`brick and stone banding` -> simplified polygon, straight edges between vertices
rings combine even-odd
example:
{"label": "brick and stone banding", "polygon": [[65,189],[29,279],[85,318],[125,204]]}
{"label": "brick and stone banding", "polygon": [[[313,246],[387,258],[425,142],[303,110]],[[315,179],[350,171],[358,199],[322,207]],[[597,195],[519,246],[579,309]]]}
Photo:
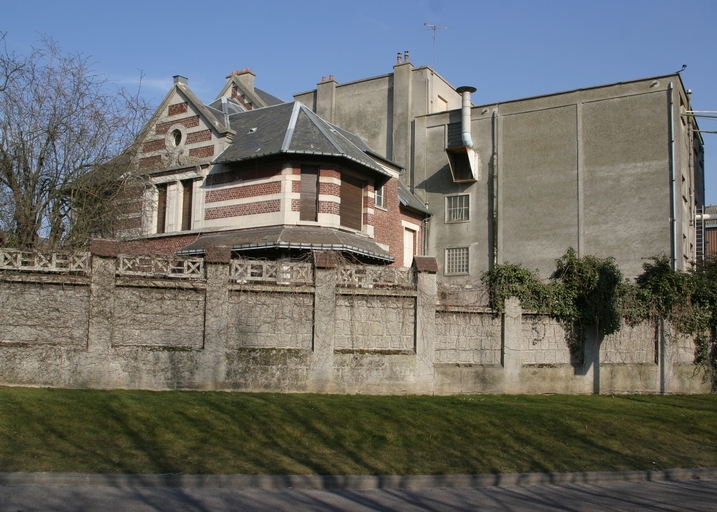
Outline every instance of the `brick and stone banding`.
{"label": "brick and stone banding", "polygon": [[191,128],[199,126],[199,116],[193,116],[157,124],[155,130],[157,134],[166,134],[171,126],[178,124],[180,124],[187,128]]}
{"label": "brick and stone banding", "polygon": [[165,143],[164,139],[156,140],[145,142],[143,146],[143,153],[149,153],[164,150],[165,148]]}
{"label": "brick and stone banding", "polygon": [[226,189],[209,191],[206,195],[206,203],[249,198],[275,194],[281,193],[281,183],[279,181],[266,183],[234,187]]}
{"label": "brick and stone banding", "polygon": [[244,204],[218,207],[214,208],[207,208],[205,214],[205,220],[211,220],[234,217],[280,212],[280,200],[269,200],[259,202]]}
{"label": "brick and stone banding", "polygon": [[142,169],[149,168],[162,163],[162,158],[158,155],[154,156],[140,159],[139,167]]}
{"label": "brick and stone banding", "polygon": [[203,146],[198,148],[194,148],[189,150],[189,156],[193,158],[206,158],[214,155],[215,148],[212,144],[211,146]]}
{"label": "brick and stone banding", "polygon": [[193,144],[201,142],[210,141],[212,137],[211,130],[203,130],[190,133],[187,134],[186,144]]}

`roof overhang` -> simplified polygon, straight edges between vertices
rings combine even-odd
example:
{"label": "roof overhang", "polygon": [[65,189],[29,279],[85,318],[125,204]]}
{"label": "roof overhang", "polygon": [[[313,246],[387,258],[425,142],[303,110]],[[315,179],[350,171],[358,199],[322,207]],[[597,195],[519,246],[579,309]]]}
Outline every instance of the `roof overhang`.
{"label": "roof overhang", "polygon": [[329,251],[344,252],[376,260],[385,264],[395,262],[393,258],[377,243],[361,236],[333,229],[297,228],[279,228],[253,229],[236,232],[204,235],[178,252],[177,255],[203,255],[208,246],[229,246],[233,252],[241,252],[274,249],[280,249],[310,251]]}

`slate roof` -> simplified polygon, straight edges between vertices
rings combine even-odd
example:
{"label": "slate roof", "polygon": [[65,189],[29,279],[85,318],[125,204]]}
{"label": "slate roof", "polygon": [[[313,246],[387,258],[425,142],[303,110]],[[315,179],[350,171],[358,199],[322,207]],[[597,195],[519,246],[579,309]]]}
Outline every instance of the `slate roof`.
{"label": "slate roof", "polygon": [[368,147],[362,139],[326,122],[300,102],[291,102],[235,114],[229,116],[230,126],[237,133],[231,144],[214,160],[214,164],[240,162],[272,155],[285,154],[315,155],[337,157],[349,160],[368,168],[386,179],[391,177],[390,173],[364,152]]}
{"label": "slate roof", "polygon": [[376,259],[384,263],[390,263],[394,261],[387,251],[370,239],[337,230],[301,227],[293,228],[273,228],[245,230],[240,232],[207,234],[202,236],[176,253],[180,255],[190,255],[203,254],[207,246],[228,246],[234,251],[242,251],[266,249],[291,249],[347,252]]}
{"label": "slate roof", "polygon": [[410,190],[407,186],[405,186],[399,179],[398,184],[399,201],[402,205],[424,214],[431,215],[431,213],[423,202],[418,199]]}
{"label": "slate roof", "polygon": [[266,106],[271,106],[281,104],[285,102],[279,98],[268,93],[260,89],[255,87],[254,91],[264,102]]}

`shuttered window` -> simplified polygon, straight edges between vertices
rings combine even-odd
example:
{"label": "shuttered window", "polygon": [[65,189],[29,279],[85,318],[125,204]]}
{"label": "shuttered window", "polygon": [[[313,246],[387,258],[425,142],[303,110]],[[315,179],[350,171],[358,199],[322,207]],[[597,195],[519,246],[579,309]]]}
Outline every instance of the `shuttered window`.
{"label": "shuttered window", "polygon": [[362,194],[362,182],[346,175],[342,175],[341,184],[340,225],[357,230],[361,230],[362,220],[362,205],[363,201]]}
{"label": "shuttered window", "polygon": [[165,232],[166,217],[167,197],[167,184],[162,184],[157,186],[158,194],[157,212],[157,216],[156,233],[160,234]]}
{"label": "shuttered window", "polygon": [[192,230],[192,211],[193,189],[193,180],[182,180],[183,192],[182,217],[182,230]]}
{"label": "shuttered window", "polygon": [[301,167],[301,174],[300,197],[300,221],[317,221],[318,184],[318,167]]}

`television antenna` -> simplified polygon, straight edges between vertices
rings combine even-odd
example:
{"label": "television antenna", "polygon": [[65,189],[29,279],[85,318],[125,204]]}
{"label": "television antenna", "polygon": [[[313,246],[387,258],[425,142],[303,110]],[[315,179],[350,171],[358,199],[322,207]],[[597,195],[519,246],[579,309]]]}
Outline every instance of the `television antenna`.
{"label": "television antenna", "polygon": [[424,28],[418,30],[424,31],[429,30],[433,32],[432,36],[433,40],[433,50],[432,63],[432,67],[435,71],[435,60],[436,38],[436,33],[438,29],[448,29],[448,26],[436,25],[432,24],[424,23]]}

